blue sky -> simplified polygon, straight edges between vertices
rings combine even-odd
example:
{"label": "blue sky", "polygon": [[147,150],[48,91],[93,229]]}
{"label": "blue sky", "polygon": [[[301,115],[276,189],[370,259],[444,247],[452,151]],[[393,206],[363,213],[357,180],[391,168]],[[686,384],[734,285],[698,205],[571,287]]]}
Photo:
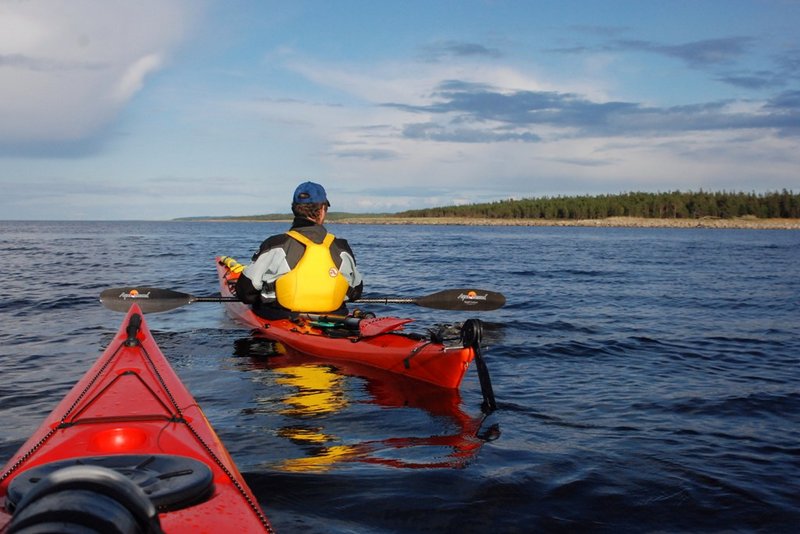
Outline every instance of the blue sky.
{"label": "blue sky", "polygon": [[300,181],[315,180],[326,186],[335,211],[392,212],[411,208],[541,196],[680,190],[770,191],[800,186],[800,0],[562,1],[427,1],[0,0],[0,219],[163,219],[200,215],[243,215],[289,211],[291,192]]}

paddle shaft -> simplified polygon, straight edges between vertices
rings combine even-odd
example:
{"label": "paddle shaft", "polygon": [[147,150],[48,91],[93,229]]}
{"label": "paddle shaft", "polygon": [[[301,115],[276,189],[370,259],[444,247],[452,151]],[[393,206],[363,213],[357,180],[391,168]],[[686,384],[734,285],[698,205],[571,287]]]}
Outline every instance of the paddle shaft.
{"label": "paddle shaft", "polygon": [[370,304],[418,304],[414,298],[408,298],[376,297],[368,297],[366,298],[360,298],[353,302],[363,303]]}
{"label": "paddle shaft", "polygon": [[240,302],[239,298],[232,296],[227,297],[225,296],[202,296],[198,297],[194,297],[191,302]]}

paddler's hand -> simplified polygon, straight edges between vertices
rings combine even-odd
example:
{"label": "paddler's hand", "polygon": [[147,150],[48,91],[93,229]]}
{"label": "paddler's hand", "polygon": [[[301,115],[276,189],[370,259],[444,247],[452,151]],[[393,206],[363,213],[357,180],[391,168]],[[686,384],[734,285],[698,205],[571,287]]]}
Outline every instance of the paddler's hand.
{"label": "paddler's hand", "polygon": [[358,300],[361,296],[363,291],[363,282],[358,285],[359,286],[349,288],[347,292],[347,297],[349,301],[354,301]]}

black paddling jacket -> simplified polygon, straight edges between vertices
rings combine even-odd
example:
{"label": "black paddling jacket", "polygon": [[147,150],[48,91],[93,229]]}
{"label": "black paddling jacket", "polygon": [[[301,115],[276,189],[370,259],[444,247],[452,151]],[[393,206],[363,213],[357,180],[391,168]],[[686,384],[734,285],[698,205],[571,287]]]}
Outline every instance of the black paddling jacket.
{"label": "black paddling jacket", "polygon": [[[275,295],[275,281],[295,267],[305,252],[305,245],[284,233],[272,236],[263,241],[257,253],[253,256],[251,264],[246,267],[236,284],[236,293],[240,300],[251,305],[256,313],[267,318],[276,318],[288,316],[288,311],[277,303]],[[348,300],[356,300],[361,294],[363,287],[363,280],[357,269],[354,255],[346,239],[335,238],[330,247],[331,257],[336,267],[348,282],[349,287],[347,294]],[[315,243],[322,243],[328,232],[324,226],[304,218],[295,218],[291,229],[301,234]],[[342,310],[336,310],[346,312],[346,307]]]}

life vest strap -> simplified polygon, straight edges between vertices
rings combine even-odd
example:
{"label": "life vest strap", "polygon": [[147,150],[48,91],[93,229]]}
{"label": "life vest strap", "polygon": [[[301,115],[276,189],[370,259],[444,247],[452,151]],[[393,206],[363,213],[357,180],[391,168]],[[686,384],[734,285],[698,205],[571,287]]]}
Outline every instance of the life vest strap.
{"label": "life vest strap", "polygon": [[[286,232],[287,235],[306,246],[317,245],[319,244],[315,243],[307,237],[300,233],[294,230],[289,230],[291,231]],[[321,244],[329,248],[335,238],[334,234],[328,233]]]}

